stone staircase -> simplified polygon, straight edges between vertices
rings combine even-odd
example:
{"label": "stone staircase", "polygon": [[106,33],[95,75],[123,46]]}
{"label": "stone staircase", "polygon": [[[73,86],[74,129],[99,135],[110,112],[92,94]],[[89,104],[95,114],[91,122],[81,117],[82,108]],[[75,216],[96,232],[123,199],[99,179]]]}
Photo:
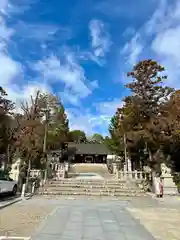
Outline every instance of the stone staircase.
{"label": "stone staircase", "polygon": [[132,183],[120,180],[108,179],[110,180],[92,179],[94,180],[86,179],[62,179],[60,180],[53,180],[46,183],[44,187],[40,188],[37,194],[40,195],[62,196],[71,196],[75,195],[84,196],[105,196],[126,197],[131,197],[146,196],[145,192]]}

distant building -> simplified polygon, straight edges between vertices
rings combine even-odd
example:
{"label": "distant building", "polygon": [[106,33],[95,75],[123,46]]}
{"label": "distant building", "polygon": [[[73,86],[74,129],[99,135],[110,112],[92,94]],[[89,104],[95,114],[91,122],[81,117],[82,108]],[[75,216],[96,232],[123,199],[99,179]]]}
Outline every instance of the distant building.
{"label": "distant building", "polygon": [[111,153],[108,148],[104,144],[100,143],[80,143],[68,142],[67,145],[67,152],[69,160],[74,163],[106,163],[107,159],[107,155],[111,154]]}

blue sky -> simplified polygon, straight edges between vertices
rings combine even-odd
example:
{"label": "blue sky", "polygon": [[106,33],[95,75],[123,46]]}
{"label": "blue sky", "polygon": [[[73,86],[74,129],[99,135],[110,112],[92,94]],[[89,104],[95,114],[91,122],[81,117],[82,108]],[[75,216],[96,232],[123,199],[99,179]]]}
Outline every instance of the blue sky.
{"label": "blue sky", "polygon": [[180,74],[180,0],[151,0],[147,1],[141,0],[76,0],[0,0],[0,83],[7,91],[11,99],[16,102],[18,112],[21,100],[29,100],[30,95],[34,96],[38,88],[44,92],[53,92],[61,98],[65,106],[70,122],[70,128],[83,130],[89,135],[95,132],[107,135],[109,120],[118,106],[122,105],[122,99],[128,93],[124,86],[128,81],[126,74],[138,60],[153,58],[165,66],[169,77],[167,81],[168,85],[178,88],[180,84],[179,78]]}

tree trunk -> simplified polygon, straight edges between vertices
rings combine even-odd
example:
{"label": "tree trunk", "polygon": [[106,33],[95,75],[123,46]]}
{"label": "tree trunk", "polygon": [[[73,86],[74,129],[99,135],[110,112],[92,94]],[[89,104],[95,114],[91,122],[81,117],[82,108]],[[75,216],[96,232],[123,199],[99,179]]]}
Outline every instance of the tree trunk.
{"label": "tree trunk", "polygon": [[46,152],[47,148],[46,150],[47,144],[47,136],[48,128],[48,124],[47,119],[48,121],[47,110],[45,114],[46,117],[45,128],[44,136],[43,149],[44,156],[45,160],[44,158],[45,162],[45,173],[44,182],[47,180],[48,176],[47,177],[48,173],[48,167],[47,156]]}
{"label": "tree trunk", "polygon": [[31,168],[31,157],[28,161],[28,167],[26,181],[26,189],[28,186],[29,180]]}
{"label": "tree trunk", "polygon": [[152,169],[151,167],[152,173],[152,184],[153,192],[157,195],[158,195],[157,188],[157,182],[161,181],[160,180],[160,178],[159,171],[156,169],[158,169],[157,167],[158,163],[154,162],[156,163],[154,163],[152,154],[150,149],[148,148],[149,157],[150,161],[152,164]]}
{"label": "tree trunk", "polygon": [[11,164],[10,163],[10,144],[8,144],[7,147],[7,165]]}

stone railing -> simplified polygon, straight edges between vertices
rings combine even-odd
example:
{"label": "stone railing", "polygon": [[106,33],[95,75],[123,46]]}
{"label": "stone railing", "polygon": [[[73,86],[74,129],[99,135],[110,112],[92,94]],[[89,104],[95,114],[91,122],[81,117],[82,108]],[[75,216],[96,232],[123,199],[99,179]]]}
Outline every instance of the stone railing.
{"label": "stone railing", "polygon": [[56,171],[55,179],[58,180],[66,178],[65,177],[65,167],[62,166],[59,170]]}
{"label": "stone railing", "polygon": [[[38,169],[32,169],[30,172],[30,177],[33,178],[38,177],[42,178],[43,176],[43,171]],[[14,169],[10,171],[10,176],[13,180],[18,181],[20,172],[19,169]]]}
{"label": "stone railing", "polygon": [[117,171],[116,174],[116,178],[119,179],[126,179],[128,178],[136,180],[147,180],[145,179],[151,180],[152,176],[151,177],[151,173],[148,173],[143,171],[139,171],[135,170],[136,171]]}

